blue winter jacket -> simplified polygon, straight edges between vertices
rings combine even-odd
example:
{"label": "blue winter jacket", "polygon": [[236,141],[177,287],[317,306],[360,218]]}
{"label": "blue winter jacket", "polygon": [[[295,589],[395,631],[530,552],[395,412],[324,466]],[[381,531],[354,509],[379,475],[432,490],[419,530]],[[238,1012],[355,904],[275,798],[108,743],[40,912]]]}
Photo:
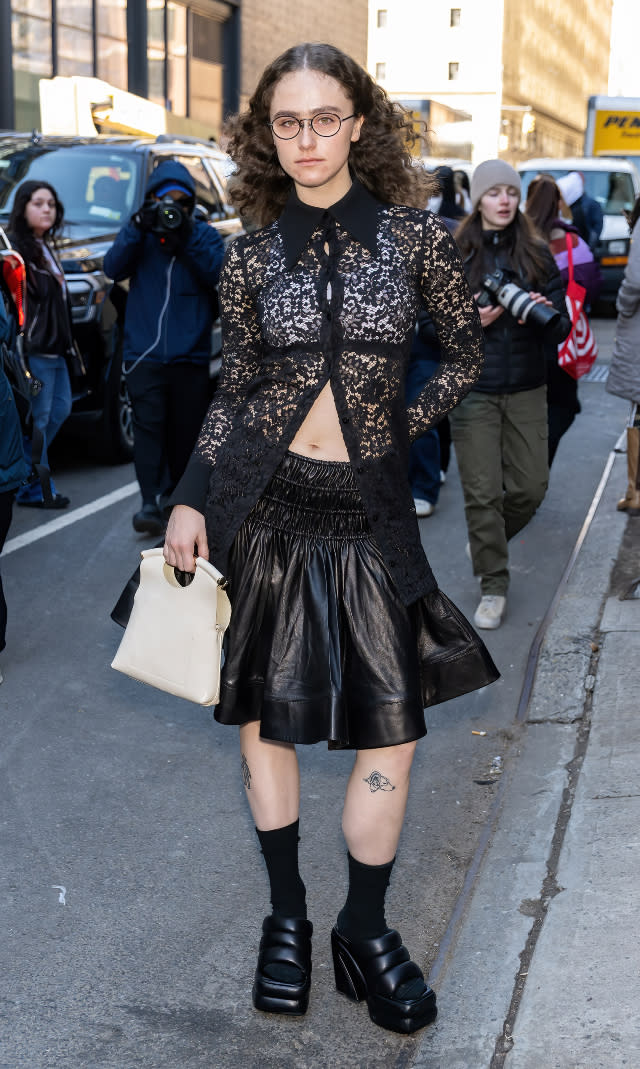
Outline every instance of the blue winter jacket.
{"label": "blue winter jacket", "polygon": [[[131,221],[122,228],[104,259],[104,272],[115,281],[130,279],[125,321],[123,358],[125,365],[142,356],[164,363],[183,361],[208,362],[211,354],[211,332],[216,306],[215,291],[224,254],[224,245],[216,229],[195,217],[190,235],[176,256],[166,252],[157,234],[143,231]],[[147,183],[145,195],[149,195],[168,181],[176,181],[192,190],[195,202],[195,185],[187,169],[175,160],[166,160],[154,170]]]}

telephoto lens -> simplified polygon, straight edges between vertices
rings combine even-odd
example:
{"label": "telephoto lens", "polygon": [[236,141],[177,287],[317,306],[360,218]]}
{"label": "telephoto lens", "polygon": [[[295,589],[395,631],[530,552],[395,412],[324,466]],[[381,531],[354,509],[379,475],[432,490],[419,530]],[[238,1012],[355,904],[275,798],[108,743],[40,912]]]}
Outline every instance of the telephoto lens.
{"label": "telephoto lens", "polygon": [[513,282],[505,281],[502,272],[497,271],[494,275],[487,275],[483,281],[483,286],[501,306],[505,308],[515,319],[544,329],[556,323],[560,317],[560,312],[553,307],[531,298],[528,292],[524,290]]}

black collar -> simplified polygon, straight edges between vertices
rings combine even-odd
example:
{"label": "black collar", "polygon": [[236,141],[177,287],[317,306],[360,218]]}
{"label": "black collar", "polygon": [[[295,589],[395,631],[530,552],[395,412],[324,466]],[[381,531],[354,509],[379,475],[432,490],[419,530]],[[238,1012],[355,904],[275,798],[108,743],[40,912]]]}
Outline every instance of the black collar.
{"label": "black collar", "polygon": [[285,267],[291,269],[299,258],[311,235],[326,214],[331,216],[375,256],[377,252],[377,211],[380,204],[355,177],[350,188],[342,199],[327,209],[309,206],[300,200],[294,188],[291,193],[279,220],[279,225],[285,252]]}

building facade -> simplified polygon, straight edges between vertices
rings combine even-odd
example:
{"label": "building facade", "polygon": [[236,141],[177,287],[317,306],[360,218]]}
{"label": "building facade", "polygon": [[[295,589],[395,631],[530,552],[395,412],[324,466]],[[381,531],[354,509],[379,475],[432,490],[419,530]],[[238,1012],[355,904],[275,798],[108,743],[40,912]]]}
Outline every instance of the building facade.
{"label": "building facade", "polygon": [[[416,4],[411,0],[370,0],[368,69],[394,98],[403,102],[428,122],[432,140],[431,154],[479,161],[499,155],[513,162],[533,156],[582,155],[588,97],[607,90],[612,0],[594,0],[586,6],[582,0],[494,0],[456,0],[430,0],[429,4]],[[434,104],[445,105],[456,116],[437,122],[429,121]]]}
{"label": "building facade", "polygon": [[365,65],[367,53],[368,0],[326,0],[322,6],[311,0],[301,0],[293,6],[289,0],[141,0],[0,0],[0,129],[28,130],[40,127],[39,87],[41,79],[70,76],[98,79],[108,87],[127,91],[162,106],[169,114],[168,130],[218,138],[225,115],[238,109],[248,99],[264,66],[290,45],[307,40],[328,40],[349,52]]}

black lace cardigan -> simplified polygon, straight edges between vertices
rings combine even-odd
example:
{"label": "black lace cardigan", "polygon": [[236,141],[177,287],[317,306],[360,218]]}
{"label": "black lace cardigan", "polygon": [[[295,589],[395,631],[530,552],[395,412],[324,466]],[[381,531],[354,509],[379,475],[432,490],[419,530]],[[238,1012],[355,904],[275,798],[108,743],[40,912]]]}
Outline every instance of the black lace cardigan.
{"label": "black lace cardigan", "polygon": [[[356,180],[346,196],[327,211],[308,207],[293,193],[279,221],[234,240],[228,248],[220,280],[223,338],[223,364],[220,382],[187,469],[172,499],[205,513],[210,559],[224,573],[233,539],[270,480],[322,388],[330,381],[348,452],[374,536],[403,601],[408,604],[437,586],[422,547],[408,477],[408,446],[463,398],[481,373],[483,349],[482,330],[457,249],[447,228],[430,212],[380,203]],[[438,371],[408,408],[405,399],[405,376],[418,308],[424,303],[437,330],[442,353]]]}

